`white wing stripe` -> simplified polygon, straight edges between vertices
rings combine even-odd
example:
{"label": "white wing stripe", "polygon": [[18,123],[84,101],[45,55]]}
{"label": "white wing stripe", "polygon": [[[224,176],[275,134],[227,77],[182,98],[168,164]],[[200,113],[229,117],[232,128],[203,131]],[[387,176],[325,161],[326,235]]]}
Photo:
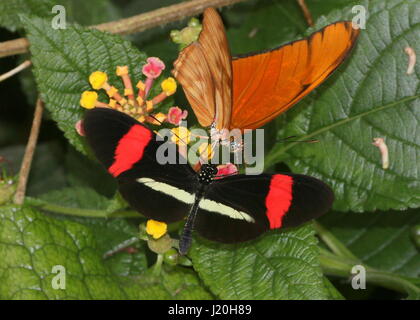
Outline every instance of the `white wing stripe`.
{"label": "white wing stripe", "polygon": [[140,178],[136,180],[138,181],[137,182],[141,183],[150,188],[154,190],[165,194],[187,204],[193,204],[195,199],[194,195],[189,193],[186,191],[173,186],[162,182],[158,182],[150,178]]}
{"label": "white wing stripe", "polygon": [[242,220],[244,220],[251,223],[255,222],[254,218],[244,212],[236,210],[230,207],[212,200],[206,199],[202,199],[199,204],[199,207],[204,210],[217,213],[223,215],[227,216],[233,219]]}
{"label": "white wing stripe", "polygon": [[[193,204],[195,200],[194,194],[191,194],[186,191],[165,183],[156,181],[150,178],[140,178],[136,181],[154,190],[174,198],[178,200],[187,204]],[[244,220],[251,223],[255,222],[254,218],[244,212],[237,210],[218,202],[208,199],[202,199],[199,204],[199,207],[204,210],[220,214],[228,217],[234,219],[240,220]]]}

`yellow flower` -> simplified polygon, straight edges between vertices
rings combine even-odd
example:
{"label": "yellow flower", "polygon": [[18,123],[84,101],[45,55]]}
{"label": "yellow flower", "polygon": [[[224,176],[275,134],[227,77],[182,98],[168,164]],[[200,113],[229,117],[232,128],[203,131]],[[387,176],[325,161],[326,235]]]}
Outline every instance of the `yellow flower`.
{"label": "yellow flower", "polygon": [[92,91],[84,91],[81,96],[80,103],[81,106],[87,109],[91,109],[95,107],[96,103],[97,103],[98,95],[96,92]]}
{"label": "yellow flower", "polygon": [[107,91],[107,95],[110,97],[113,97],[117,92],[118,94],[118,89],[117,89],[113,86],[111,86]]}
{"label": "yellow flower", "polygon": [[198,150],[201,158],[205,159],[209,159],[213,158],[214,154],[212,146],[205,142],[199,146]]}
{"label": "yellow flower", "polygon": [[137,88],[141,90],[145,90],[145,84],[141,81],[139,81],[136,86]]}
{"label": "yellow flower", "polygon": [[171,138],[171,141],[177,144],[179,144],[179,142],[182,142],[183,144],[187,144],[190,142],[191,138],[191,132],[185,127],[178,127],[171,129],[171,130],[173,134]]}
{"label": "yellow flower", "polygon": [[92,87],[97,90],[102,88],[104,85],[108,80],[107,74],[103,72],[99,71],[94,71],[89,77],[89,81]]}
{"label": "yellow flower", "polygon": [[124,91],[124,95],[127,96],[132,95],[134,94],[133,89],[129,88],[125,88]]}
{"label": "yellow flower", "polygon": [[153,236],[154,239],[158,239],[164,235],[167,231],[167,224],[163,222],[161,222],[154,220],[148,220],[146,226],[146,231],[149,235]]}
{"label": "yellow flower", "polygon": [[146,101],[146,110],[149,114],[152,110],[153,112],[154,107],[153,106],[153,102],[151,100],[147,100],[149,101]]}
{"label": "yellow flower", "polygon": [[169,96],[175,93],[177,88],[177,85],[175,79],[171,77],[170,77],[166,79],[161,83],[161,87],[165,94]]}
{"label": "yellow flower", "polygon": [[111,108],[115,108],[117,103],[117,101],[113,99],[110,99],[108,104]]}
{"label": "yellow flower", "polygon": [[116,70],[116,74],[119,76],[128,75],[128,66],[117,66]]}

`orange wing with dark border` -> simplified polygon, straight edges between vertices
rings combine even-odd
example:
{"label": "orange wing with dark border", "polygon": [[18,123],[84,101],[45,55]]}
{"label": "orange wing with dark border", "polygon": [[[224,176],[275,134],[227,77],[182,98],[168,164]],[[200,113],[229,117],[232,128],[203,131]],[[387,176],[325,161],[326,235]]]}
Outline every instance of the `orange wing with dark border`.
{"label": "orange wing with dark border", "polygon": [[359,30],[353,28],[351,22],[343,21],[329,25],[305,39],[293,42],[272,50],[257,54],[244,56],[233,60],[233,107],[230,128],[251,129],[259,128],[291,107],[324,81],[341,63],[352,49],[359,34]]}

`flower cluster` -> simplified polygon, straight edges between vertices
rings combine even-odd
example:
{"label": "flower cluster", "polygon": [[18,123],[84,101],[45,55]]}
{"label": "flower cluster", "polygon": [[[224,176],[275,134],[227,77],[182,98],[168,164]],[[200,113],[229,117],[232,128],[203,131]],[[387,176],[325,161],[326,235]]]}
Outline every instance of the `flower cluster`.
{"label": "flower cluster", "polygon": [[125,113],[131,116],[140,122],[147,122],[158,126],[164,122],[168,122],[178,126],[180,122],[187,117],[188,113],[175,106],[170,108],[168,113],[156,112],[155,106],[176,92],[177,86],[175,79],[170,77],[161,82],[161,93],[150,99],[149,94],[156,78],[160,76],[162,72],[165,68],[165,64],[157,57],[149,57],[141,72],[146,76],[146,82],[138,81],[136,85],[137,93],[135,93],[129,73],[128,66],[118,66],[116,69],[117,76],[121,77],[124,87],[124,92],[122,95],[117,88],[108,82],[108,75],[104,72],[100,71],[96,71],[91,74],[89,78],[89,82],[94,90],[104,90],[110,99],[107,103],[99,101],[97,91],[84,91],[81,96],[80,105],[87,109],[91,109],[95,107],[100,107],[111,108]]}
{"label": "flower cluster", "polygon": [[[142,69],[142,73],[146,78],[145,82],[139,80],[136,85],[137,91],[134,90],[132,81],[129,75],[129,71],[128,66],[116,66],[116,75],[120,77],[124,86],[124,92],[121,94],[117,88],[108,82],[108,75],[102,71],[94,71],[89,77],[89,82],[94,90],[84,91],[81,96],[80,105],[88,110],[96,107],[111,108],[127,114],[140,122],[147,122],[156,125],[160,125],[165,122],[178,126],[171,129],[172,133],[171,141],[181,146],[186,146],[196,138],[204,138],[192,133],[188,128],[182,125],[182,121],[187,118],[188,112],[176,106],[172,106],[167,113],[156,112],[156,105],[157,105],[176,92],[177,86],[175,79],[171,77],[167,78],[161,82],[161,92],[157,95],[151,98],[149,96],[154,83],[165,68],[165,64],[157,57],[149,57]],[[214,146],[204,141],[197,150],[201,160],[210,160],[214,155]],[[107,103],[98,100],[98,90],[104,90],[109,98]],[[84,135],[82,123],[80,121],[76,123],[75,128],[80,135]],[[186,148],[178,150],[186,158]],[[194,167],[198,171],[201,163],[197,163]],[[231,174],[234,172],[223,172]]]}

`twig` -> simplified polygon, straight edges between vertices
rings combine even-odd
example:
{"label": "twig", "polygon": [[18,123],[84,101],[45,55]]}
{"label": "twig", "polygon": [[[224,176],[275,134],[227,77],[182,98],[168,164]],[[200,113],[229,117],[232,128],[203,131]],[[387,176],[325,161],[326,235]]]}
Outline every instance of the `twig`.
{"label": "twig", "polygon": [[121,251],[139,242],[140,241],[139,237],[132,237],[120,243],[110,250],[104,253],[102,257],[104,259],[108,258]]}
{"label": "twig", "polygon": [[32,64],[30,60],[27,60],[25,61],[13,69],[1,75],[0,76],[0,82],[1,82],[9,78],[23,70],[27,68]]}
{"label": "twig", "polygon": [[305,0],[297,0],[297,1],[303,12],[303,13],[308,25],[312,27],[314,25],[312,16],[305,2]]}
{"label": "twig", "polygon": [[26,190],[27,182],[34,153],[38,137],[43,114],[44,106],[43,102],[39,99],[37,99],[36,106],[32,126],[29,139],[26,148],[19,174],[19,178],[17,187],[16,192],[14,198],[14,202],[19,205],[23,204],[24,199]]}
{"label": "twig", "polygon": [[25,38],[18,38],[18,39],[6,41],[0,43],[0,58],[14,55],[26,53],[28,50],[29,45],[29,41]]}
{"label": "twig", "polygon": [[[200,13],[209,7],[221,7],[234,4],[246,0],[193,0],[183,2],[141,14],[128,18],[122,19],[115,21],[92,26],[94,28],[116,34],[124,35],[139,32],[158,26],[171,22],[177,21]],[[0,58],[18,54],[22,54],[28,52],[29,42],[26,38],[20,38],[18,39],[12,40],[0,43]]]}

